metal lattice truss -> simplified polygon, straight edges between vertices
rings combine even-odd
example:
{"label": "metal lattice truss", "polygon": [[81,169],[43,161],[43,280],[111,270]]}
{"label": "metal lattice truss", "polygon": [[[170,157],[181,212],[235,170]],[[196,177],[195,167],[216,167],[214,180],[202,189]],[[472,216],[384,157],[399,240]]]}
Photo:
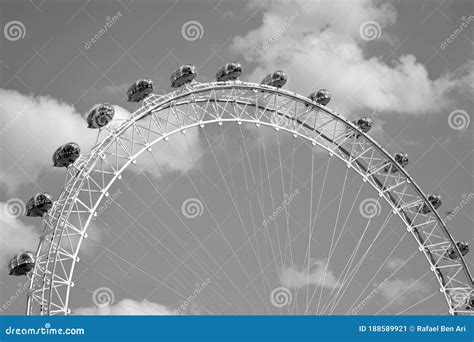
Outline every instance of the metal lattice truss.
{"label": "metal lattice truss", "polygon": [[[27,314],[58,315],[70,313],[69,298],[73,282],[74,271],[82,241],[87,238],[87,230],[102,201],[109,196],[109,188],[128,166],[135,163],[138,156],[151,149],[154,144],[176,133],[185,133],[186,129],[200,125],[229,122],[240,124],[244,122],[268,126],[290,132],[296,137],[302,137],[323,148],[358,173],[363,181],[372,185],[383,199],[392,207],[393,215],[397,215],[412,235],[438,281],[447,302],[450,314],[472,314],[466,308],[466,303],[473,293],[473,280],[462,257],[454,260],[446,258],[446,251],[451,247],[461,255],[445,225],[427,198],[413,180],[380,145],[342,116],[297,94],[271,87],[236,81],[238,82],[194,83],[163,96],[152,95],[145,100],[142,106],[116,129],[102,128],[96,145],[89,154],[81,156],[67,171],[66,182],[61,194],[43,221],[42,236],[37,252],[36,266],[32,274],[28,297]],[[432,210],[427,215],[419,210],[424,204]],[[387,165],[393,165],[391,170],[387,172]],[[458,298],[461,292],[465,298]]]}

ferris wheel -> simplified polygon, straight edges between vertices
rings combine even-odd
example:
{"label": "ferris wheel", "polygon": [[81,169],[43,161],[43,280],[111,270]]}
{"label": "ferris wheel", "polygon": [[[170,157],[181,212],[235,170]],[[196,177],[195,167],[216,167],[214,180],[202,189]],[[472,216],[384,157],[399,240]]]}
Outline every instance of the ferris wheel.
{"label": "ferris wheel", "polygon": [[[124,298],[157,302],[185,314],[395,314],[428,313],[472,314],[474,305],[473,279],[463,257],[469,250],[468,243],[454,240],[437,210],[441,204],[441,196],[424,193],[405,169],[409,164],[408,155],[401,152],[391,155],[367,134],[372,126],[372,118],[364,117],[351,121],[327,107],[332,95],[324,89],[306,96],[283,90],[288,76],[281,70],[268,75],[260,84],[240,81],[241,64],[229,63],[218,71],[215,82],[201,83],[196,81],[197,69],[191,65],[182,66],[171,75],[171,86],[176,90],[164,95],[153,94],[153,82],[148,79],[138,80],[127,91],[127,100],[141,105],[130,117],[118,120],[113,106],[104,104],[93,107],[88,118],[88,127],[99,131],[96,144],[90,152],[82,154],[77,144],[68,143],[58,148],[53,157],[54,165],[66,169],[65,185],[57,199],[45,193],[35,195],[28,204],[28,215],[42,217],[42,235],[36,253],[21,253],[10,262],[10,274],[30,276],[30,284],[27,301],[27,315],[67,315],[88,304],[98,289],[108,289],[115,298],[106,303],[112,305]],[[96,248],[93,258],[85,252],[86,243]]]}

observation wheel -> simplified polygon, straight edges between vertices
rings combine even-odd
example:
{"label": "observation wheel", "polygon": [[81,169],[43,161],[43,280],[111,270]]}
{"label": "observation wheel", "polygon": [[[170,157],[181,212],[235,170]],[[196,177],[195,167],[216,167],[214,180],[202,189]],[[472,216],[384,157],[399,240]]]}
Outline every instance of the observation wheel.
{"label": "observation wheel", "polygon": [[141,103],[130,117],[113,119],[113,106],[95,108],[88,127],[99,128],[97,143],[90,152],[81,154],[78,146],[64,145],[57,152],[55,165],[66,167],[66,181],[60,194],[45,209],[44,200],[33,198],[29,206],[42,217],[42,236],[31,267],[24,272],[31,278],[27,304],[27,315],[62,315],[88,313],[86,307],[108,308],[139,303],[132,308],[144,314],[155,313],[159,303],[162,313],[183,314],[444,314],[473,314],[473,279],[463,257],[469,250],[469,245],[454,239],[436,210],[441,204],[440,196],[424,193],[407,172],[408,156],[403,153],[390,154],[368,135],[371,125],[370,117],[351,121],[328,108],[330,92],[322,90],[307,97],[282,89],[287,77],[281,70],[269,75],[259,84],[240,81],[241,65],[230,63],[218,71],[216,83],[196,83],[196,69],[191,66],[182,66],[172,75],[173,92],[163,95],[152,94],[151,79],[134,83],[128,93],[129,101]]}

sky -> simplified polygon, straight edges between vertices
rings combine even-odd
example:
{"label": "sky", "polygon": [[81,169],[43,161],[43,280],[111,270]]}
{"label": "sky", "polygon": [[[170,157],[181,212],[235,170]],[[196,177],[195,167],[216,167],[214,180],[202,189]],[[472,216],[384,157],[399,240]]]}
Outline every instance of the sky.
{"label": "sky", "polygon": [[[333,93],[329,107],[351,119],[369,115],[375,118],[370,135],[391,153],[404,151],[411,157],[407,170],[426,193],[439,193],[444,201],[439,213],[461,207],[447,225],[456,240],[473,241],[473,203],[461,204],[473,191],[472,119],[473,101],[473,4],[468,1],[341,1],[141,1],[1,1],[0,18],[4,29],[0,39],[0,221],[0,266],[0,304],[8,303],[2,313],[22,314],[26,298],[17,295],[25,280],[7,276],[6,261],[19,250],[36,250],[40,233],[40,220],[11,214],[12,203],[24,203],[35,193],[46,191],[57,197],[64,182],[64,170],[52,168],[52,152],[62,144],[75,140],[85,153],[94,146],[98,132],[86,128],[85,116],[96,103],[113,103],[118,123],[139,108],[125,101],[126,88],[138,78],[153,78],[157,95],[170,92],[170,74],[183,63],[197,65],[199,82],[213,81],[217,70],[227,62],[238,61],[243,65],[242,80],[257,83],[270,72],[281,69],[289,75],[285,88],[305,96],[324,87]],[[354,213],[347,213],[347,223],[333,223],[338,208],[334,203],[318,221],[320,245],[310,259],[298,254],[298,248],[308,242],[294,232],[307,230],[308,200],[336,196],[345,172],[344,165],[332,161],[328,178],[322,166],[315,181],[321,191],[307,190],[313,159],[321,166],[329,159],[303,142],[246,126],[243,131],[208,128],[202,131],[194,129],[153,151],[159,162],[144,157],[116,188],[118,206],[112,206],[94,222],[91,232],[93,242],[83,245],[84,265],[78,267],[80,289],[73,293],[73,311],[79,314],[262,313],[301,313],[314,291],[311,307],[345,288],[344,266],[363,228]],[[420,253],[411,259],[417,245],[397,229],[397,219],[391,218],[387,228],[390,232],[373,249],[373,267],[381,265],[384,272],[371,281],[372,274],[362,268],[334,308],[334,313],[344,313],[374,291],[381,292],[360,313],[366,313],[404,313],[407,303],[430,297],[407,313],[445,313],[441,296],[430,296],[438,291],[432,274],[420,279],[428,268]],[[251,206],[262,206],[262,220],[294,191],[301,191],[291,206],[294,216],[280,215],[277,220],[285,230],[291,220],[295,241],[280,241],[280,235],[259,234],[251,238],[243,228],[255,225]],[[246,174],[254,169],[239,155],[245,140],[250,148],[249,159],[262,174],[269,166],[276,169],[282,180],[269,176],[254,185],[263,189],[258,195],[241,191],[247,182]],[[186,198],[202,198],[204,215],[193,221],[178,215]],[[277,288],[291,289],[292,305],[282,309],[267,300]],[[341,246],[334,258],[329,258],[332,227],[352,230],[341,235]],[[95,306],[94,292],[106,287],[115,298],[109,305]],[[350,176],[355,182],[341,202],[346,213],[356,198],[359,184],[355,175]],[[139,221],[146,234],[137,226],[128,231],[129,217],[137,217],[144,203],[153,203]],[[380,227],[389,208],[382,206],[382,214],[370,224]],[[390,257],[385,251],[401,240],[405,242]],[[231,258],[226,253],[243,248],[240,258]],[[273,246],[294,248],[275,255]],[[260,156],[265,150],[272,156],[263,165]],[[179,310],[183,299],[194,294],[193,300]],[[473,271],[471,253],[465,259]],[[396,271],[395,277],[389,278],[382,274]],[[285,156],[280,164],[280,142]],[[222,275],[212,271],[224,265]],[[156,286],[157,278],[164,282],[167,286]],[[376,237],[369,234],[363,244]],[[180,296],[168,289],[179,289]],[[127,207],[128,216],[120,212]]]}

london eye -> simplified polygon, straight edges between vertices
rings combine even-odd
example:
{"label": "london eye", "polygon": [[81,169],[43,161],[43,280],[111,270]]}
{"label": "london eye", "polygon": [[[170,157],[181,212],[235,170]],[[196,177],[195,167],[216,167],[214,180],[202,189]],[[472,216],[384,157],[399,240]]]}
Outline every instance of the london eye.
{"label": "london eye", "polygon": [[[54,167],[64,168],[65,180],[62,190],[35,194],[28,203],[28,214],[41,220],[42,233],[37,251],[19,253],[9,264],[9,274],[30,278],[26,315],[59,315],[80,314],[80,308],[102,289],[108,290],[106,304],[112,305],[124,298],[162,303],[178,314],[290,314],[303,315],[362,314],[429,314],[431,301],[443,301],[440,312],[455,315],[472,314],[474,297],[472,277],[463,257],[470,251],[467,243],[456,240],[437,211],[443,203],[440,196],[420,188],[415,180],[420,174],[409,175],[406,169],[417,157],[400,151],[387,151],[369,135],[374,118],[365,115],[352,121],[328,108],[332,94],[326,88],[302,95],[283,89],[289,75],[282,71],[275,71],[258,83],[240,81],[242,65],[230,62],[217,71],[215,82],[200,83],[195,66],[184,65],[171,74],[172,92],[162,95],[154,93],[153,80],[141,79],[132,84],[125,95],[127,100],[139,106],[129,117],[118,118],[112,104],[98,104],[92,108],[84,125],[99,132],[92,151],[83,151],[72,137],[52,153]],[[391,286],[401,278],[410,279],[409,287],[395,291]],[[411,290],[430,283],[430,289],[421,289],[421,297],[410,297]],[[101,252],[93,259],[83,252],[90,245]],[[427,272],[419,275],[411,265],[418,265]],[[377,298],[383,291],[386,295],[383,301]]]}

